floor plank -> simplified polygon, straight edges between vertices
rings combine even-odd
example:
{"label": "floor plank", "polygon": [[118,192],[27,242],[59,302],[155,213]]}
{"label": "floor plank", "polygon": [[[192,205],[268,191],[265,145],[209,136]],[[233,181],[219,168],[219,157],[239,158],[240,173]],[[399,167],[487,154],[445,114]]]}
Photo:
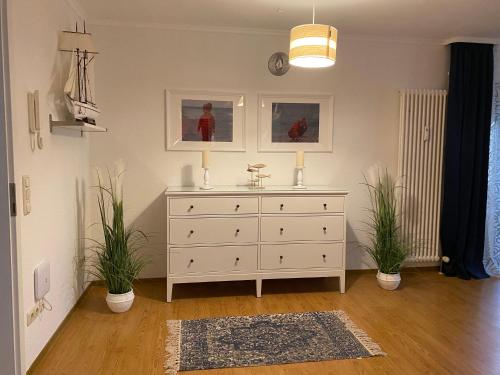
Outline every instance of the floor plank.
{"label": "floor plank", "polygon": [[352,320],[386,351],[388,356],[356,360],[345,360],[262,367],[186,372],[181,374],[234,375],[333,374],[500,374],[500,279],[475,280],[467,281],[441,276],[433,269],[410,269],[403,273],[403,282],[399,291],[387,292],[377,287],[374,271],[352,271],[347,273],[347,292],[342,296],[338,291],[338,282],[334,279],[264,280],[262,299],[254,298],[254,282],[242,282],[175,285],[173,304],[165,303],[166,288],[164,280],[144,280],[137,283],[136,290],[137,298],[130,312],[118,315],[110,312],[104,302],[105,290],[100,286],[92,286],[32,368],[30,375],[60,374],[83,375],[98,374],[113,375],[163,374],[164,344],[167,333],[165,323],[166,319],[191,319],[235,315],[247,315],[340,309],[348,313]]}

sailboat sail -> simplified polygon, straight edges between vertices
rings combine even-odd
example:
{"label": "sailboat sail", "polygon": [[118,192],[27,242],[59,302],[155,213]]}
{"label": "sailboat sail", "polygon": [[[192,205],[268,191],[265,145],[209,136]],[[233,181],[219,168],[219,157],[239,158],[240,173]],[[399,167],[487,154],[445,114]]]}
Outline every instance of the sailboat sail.
{"label": "sailboat sail", "polygon": [[78,85],[77,64],[77,60],[76,51],[73,52],[68,78],[64,87],[64,92],[67,97],[72,100],[77,100],[78,90]]}

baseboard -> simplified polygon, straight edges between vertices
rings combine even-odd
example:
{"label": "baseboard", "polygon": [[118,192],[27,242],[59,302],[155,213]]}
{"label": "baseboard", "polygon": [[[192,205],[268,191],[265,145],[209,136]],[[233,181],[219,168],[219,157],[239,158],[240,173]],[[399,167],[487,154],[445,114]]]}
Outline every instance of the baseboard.
{"label": "baseboard", "polygon": [[[439,271],[439,265],[433,264],[424,264],[420,263],[417,265],[410,264],[402,268],[401,272],[403,273],[406,271]],[[370,269],[347,269],[346,272],[347,274],[352,273],[372,273],[377,271],[376,267]]]}
{"label": "baseboard", "polygon": [[91,285],[94,285],[94,281],[89,282],[84,290],[73,306],[66,315],[66,316],[58,326],[47,342],[43,348],[32,363],[26,372],[26,375],[32,375],[32,370],[38,363],[40,359],[44,355],[45,355],[49,347],[54,339],[58,334],[80,302],[87,294],[89,290]]}

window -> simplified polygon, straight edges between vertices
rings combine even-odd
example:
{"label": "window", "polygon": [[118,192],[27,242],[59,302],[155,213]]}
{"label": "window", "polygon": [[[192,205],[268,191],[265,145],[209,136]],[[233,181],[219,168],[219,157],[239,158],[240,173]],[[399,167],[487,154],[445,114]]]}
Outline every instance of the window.
{"label": "window", "polygon": [[[488,180],[487,206],[485,238],[484,265],[487,272],[491,275],[500,276],[500,84],[499,80],[495,80],[493,96],[492,117],[490,140]],[[497,60],[495,67],[500,65],[500,60]],[[498,56],[499,52],[494,54]]]}

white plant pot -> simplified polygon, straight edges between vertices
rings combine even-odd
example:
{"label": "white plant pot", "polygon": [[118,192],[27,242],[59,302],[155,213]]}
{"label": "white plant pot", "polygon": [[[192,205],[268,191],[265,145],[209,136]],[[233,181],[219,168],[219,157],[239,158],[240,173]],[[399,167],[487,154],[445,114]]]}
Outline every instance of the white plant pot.
{"label": "white plant pot", "polygon": [[393,290],[397,289],[401,281],[400,273],[394,274],[386,274],[379,271],[378,270],[377,276],[377,280],[380,287],[386,290]]}
{"label": "white plant pot", "polygon": [[132,289],[131,291],[126,293],[120,294],[112,294],[108,292],[106,299],[107,304],[111,311],[116,313],[120,313],[128,311],[131,307],[133,303],[135,296]]}

